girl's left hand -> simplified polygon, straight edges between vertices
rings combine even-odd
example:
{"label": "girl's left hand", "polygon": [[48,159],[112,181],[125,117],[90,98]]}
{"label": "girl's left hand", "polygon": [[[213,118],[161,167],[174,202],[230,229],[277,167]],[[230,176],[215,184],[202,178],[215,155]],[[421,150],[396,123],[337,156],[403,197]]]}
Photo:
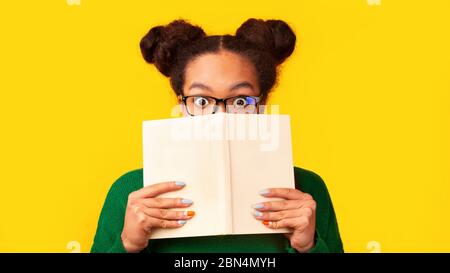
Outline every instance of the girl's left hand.
{"label": "girl's left hand", "polygon": [[301,192],[300,190],[288,188],[271,188],[260,191],[260,194],[266,197],[277,197],[287,199],[280,201],[273,201],[265,202],[253,205],[253,208],[256,209],[254,214],[256,218],[263,221],[263,224],[272,229],[285,228],[293,229],[293,232],[284,235],[290,240],[291,246],[299,252],[306,252],[313,248],[315,243],[316,208],[316,203],[310,194]]}

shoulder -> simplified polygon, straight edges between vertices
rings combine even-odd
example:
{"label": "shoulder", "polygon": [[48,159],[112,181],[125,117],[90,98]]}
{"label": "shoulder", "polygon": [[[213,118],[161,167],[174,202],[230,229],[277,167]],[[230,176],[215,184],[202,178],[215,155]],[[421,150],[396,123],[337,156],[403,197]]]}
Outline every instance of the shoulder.
{"label": "shoulder", "polygon": [[134,191],[141,189],[143,186],[143,168],[129,171],[123,174],[119,177],[116,180],[112,185],[109,191],[108,195],[118,198],[123,199],[121,198],[127,199],[129,194]]}
{"label": "shoulder", "polygon": [[294,167],[294,172],[296,188],[302,191],[308,193],[312,195],[314,199],[318,199],[323,200],[329,199],[329,195],[327,187],[324,181],[321,176],[314,172],[310,170],[305,169],[298,167]]}

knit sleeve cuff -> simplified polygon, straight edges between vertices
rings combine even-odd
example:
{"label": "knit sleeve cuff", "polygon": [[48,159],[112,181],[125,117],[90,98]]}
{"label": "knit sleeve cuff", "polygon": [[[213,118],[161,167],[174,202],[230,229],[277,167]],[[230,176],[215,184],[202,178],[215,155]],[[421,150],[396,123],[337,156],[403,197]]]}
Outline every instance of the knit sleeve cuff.
{"label": "knit sleeve cuff", "polygon": [[111,248],[109,251],[111,253],[127,253],[126,249],[124,247],[120,236],[117,236],[116,239]]}
{"label": "knit sleeve cuff", "polygon": [[[321,237],[319,233],[316,228],[315,237],[315,243],[314,247],[310,249],[307,253],[328,253],[330,252],[325,242]],[[298,251],[289,244],[288,248],[288,252],[291,253],[299,253]]]}
{"label": "knit sleeve cuff", "polygon": [[320,234],[316,228],[315,237],[315,246],[307,252],[310,253],[328,253],[330,252],[327,245],[320,235]]}

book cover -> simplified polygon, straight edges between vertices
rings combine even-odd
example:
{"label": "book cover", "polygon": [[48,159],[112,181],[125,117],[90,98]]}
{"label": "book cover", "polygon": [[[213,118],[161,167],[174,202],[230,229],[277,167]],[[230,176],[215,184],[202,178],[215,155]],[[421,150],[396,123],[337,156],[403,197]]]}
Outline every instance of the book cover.
{"label": "book cover", "polygon": [[188,208],[197,214],[184,226],[174,229],[156,229],[152,231],[151,239],[237,234],[278,233],[288,232],[287,229],[272,230],[264,226],[261,221],[254,218],[252,205],[261,202],[280,199],[263,197],[258,192],[263,189],[272,187],[295,188],[291,143],[290,122],[288,115],[238,114],[217,113],[219,114],[146,121],[143,122],[143,156],[144,186],[167,181],[183,181],[188,185],[179,191],[161,194],[157,197],[165,198],[181,197],[193,200],[194,204]]}

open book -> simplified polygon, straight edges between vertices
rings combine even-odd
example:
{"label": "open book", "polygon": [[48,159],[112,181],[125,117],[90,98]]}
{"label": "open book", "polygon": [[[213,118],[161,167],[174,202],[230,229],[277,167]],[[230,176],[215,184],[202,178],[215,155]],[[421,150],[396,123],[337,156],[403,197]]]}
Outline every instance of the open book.
{"label": "open book", "polygon": [[193,205],[184,209],[177,208],[173,210],[193,210],[197,214],[182,227],[173,229],[153,229],[151,239],[236,234],[279,233],[290,232],[286,229],[273,230],[267,227],[254,217],[252,205],[256,203],[281,199],[264,197],[259,194],[260,190],[274,187],[295,188],[289,115],[237,114],[217,113],[219,114],[148,121],[143,121],[143,170],[144,186],[167,181],[181,181],[186,183],[185,187],[178,191],[161,194],[157,197],[179,197],[193,200]]}

